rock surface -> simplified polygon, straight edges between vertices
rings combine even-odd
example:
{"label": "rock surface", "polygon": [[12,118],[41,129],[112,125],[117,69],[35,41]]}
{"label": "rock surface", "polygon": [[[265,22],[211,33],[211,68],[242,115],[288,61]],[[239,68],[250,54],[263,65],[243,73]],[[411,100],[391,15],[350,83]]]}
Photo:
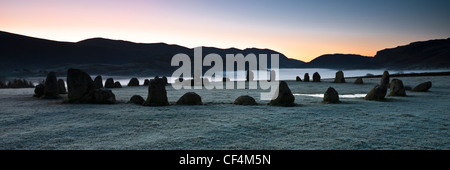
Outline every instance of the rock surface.
{"label": "rock surface", "polygon": [[169,105],[168,99],[167,96],[167,92],[165,88],[165,83],[163,79],[156,77],[155,78],[155,79],[150,80],[148,90],[148,96],[146,100],[143,105],[148,106],[164,106]]}
{"label": "rock surface", "polygon": [[302,81],[302,79],[298,76],[296,76],[296,81]]}
{"label": "rock surface", "polygon": [[321,77],[319,73],[317,72],[316,71],[313,75],[313,82],[320,82],[321,81]]}
{"label": "rock surface", "polygon": [[398,79],[393,79],[390,84],[390,91],[389,96],[406,96],[405,88],[402,81]]}
{"label": "rock surface", "polygon": [[275,93],[274,97],[273,98],[270,102],[269,105],[280,106],[294,106],[295,97],[293,95],[286,82],[284,81],[280,81],[279,86],[277,90],[278,93]]}
{"label": "rock surface", "polygon": [[336,71],[334,83],[345,83],[344,73],[342,71],[338,71],[337,73]]}
{"label": "rock surface", "polygon": [[137,78],[134,78],[130,79],[130,80],[127,86],[139,86],[139,80]]}
{"label": "rock surface", "polygon": [[240,96],[236,99],[235,100],[233,103],[233,104],[240,105],[257,105],[257,104],[254,98],[250,96],[246,95],[242,95],[244,96]]}
{"label": "rock surface", "polygon": [[374,100],[379,101],[384,100],[387,92],[387,88],[384,86],[377,85],[365,96],[365,100]]}
{"label": "rock surface", "polygon": [[310,74],[306,73],[305,72],[303,81],[305,82],[309,82],[309,78],[310,80],[309,75]]}
{"label": "rock surface", "polygon": [[418,85],[411,90],[411,91],[418,92],[427,92],[432,86],[432,82],[430,81],[426,82],[425,82]]}
{"label": "rock surface", "polygon": [[56,99],[61,98],[59,95],[59,87],[57,79],[56,74],[55,72],[49,72],[45,81],[44,90],[44,94],[42,97],[42,98],[47,99]]}
{"label": "rock surface", "polygon": [[363,84],[363,79],[360,77],[356,79],[354,83],[355,84]]}
{"label": "rock surface", "polygon": [[105,83],[104,89],[105,88],[114,88],[114,79],[112,78],[108,78]]}
{"label": "rock surface", "polygon": [[130,99],[128,103],[131,103],[139,105],[143,105],[145,101],[144,98],[139,95],[133,95]]}
{"label": "rock surface", "polygon": [[102,80],[102,76],[98,75],[100,76],[97,76],[94,80],[94,88],[97,89],[104,88]]}
{"label": "rock surface", "polygon": [[324,102],[333,103],[339,103],[340,101],[339,102],[339,97],[338,93],[333,87],[329,87],[325,93],[324,92],[324,96],[323,100]]}
{"label": "rock surface", "polygon": [[181,97],[179,99],[176,103],[178,105],[202,105],[202,101],[200,96],[197,94],[193,92],[188,92],[186,93]]}

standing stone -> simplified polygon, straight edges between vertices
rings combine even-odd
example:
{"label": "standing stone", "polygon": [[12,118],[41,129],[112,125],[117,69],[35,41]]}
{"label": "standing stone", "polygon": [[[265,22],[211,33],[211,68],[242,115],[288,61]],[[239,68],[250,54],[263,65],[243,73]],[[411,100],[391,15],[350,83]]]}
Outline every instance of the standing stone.
{"label": "standing stone", "polygon": [[144,105],[142,104],[146,101],[139,95],[133,95],[130,99],[128,103],[138,104],[139,105]]}
{"label": "standing stone", "polygon": [[242,95],[244,96],[239,96],[233,103],[233,104],[240,105],[257,105],[257,104],[254,98],[250,96],[246,95]]}
{"label": "standing stone", "polygon": [[50,72],[47,76],[45,83],[44,94],[42,97],[42,98],[47,99],[56,99],[61,98],[59,95],[59,90],[58,83],[57,79],[56,74],[55,72]]}
{"label": "standing stone", "polygon": [[302,81],[300,77],[298,76],[296,76],[296,81]]}
{"label": "standing stone", "polygon": [[132,78],[129,82],[127,86],[139,86],[139,80],[136,78]]}
{"label": "standing stone", "polygon": [[325,93],[324,92],[324,96],[323,100],[324,102],[335,103],[339,103],[340,101],[339,102],[339,97],[338,93],[333,87],[329,87]]}
{"label": "standing stone", "polygon": [[363,79],[360,77],[356,79],[354,83],[355,84],[363,84]]}
{"label": "standing stone", "polygon": [[390,84],[390,92],[389,96],[406,96],[406,94],[404,86],[402,81],[398,79],[393,79]]}
{"label": "standing stone", "polygon": [[280,81],[278,89],[273,98],[270,102],[269,105],[280,106],[294,106],[295,97],[293,95],[286,82],[284,81]]}
{"label": "standing stone", "polygon": [[272,81],[276,81],[276,72],[273,70],[271,70],[270,73],[270,81],[269,79],[270,83]]}
{"label": "standing stone", "polygon": [[116,103],[115,95],[113,94],[111,90],[103,89],[95,89],[93,81],[89,74],[81,70],[77,69],[69,69],[67,75],[68,97],[68,103],[79,103],[102,104],[112,104]]}
{"label": "standing stone", "polygon": [[64,80],[60,79],[58,81],[58,88],[59,94],[67,94],[67,92]]}
{"label": "standing stone", "polygon": [[113,78],[108,78],[105,83],[105,86],[103,87],[108,88],[114,88],[114,82]]}
{"label": "standing stone", "polygon": [[180,98],[176,103],[178,105],[202,105],[202,101],[200,96],[197,94],[193,92],[188,92],[186,93],[181,97]]}
{"label": "standing stone", "polygon": [[36,93],[32,96],[35,97],[39,98],[42,97],[44,94],[45,86],[42,84],[38,84],[35,88],[34,93]]}
{"label": "standing stone", "polygon": [[144,104],[146,106],[164,106],[169,105],[168,99],[167,96],[167,92],[165,88],[165,81],[157,77],[155,77],[155,79],[150,80],[148,90],[148,95],[147,99]]}
{"label": "standing stone", "polygon": [[386,86],[384,86],[376,85],[365,97],[366,100],[378,100],[376,101],[384,100],[387,92],[387,90]]}
{"label": "standing stone", "polygon": [[95,89],[99,89],[103,88],[102,76],[98,75],[94,80],[94,87]]}
{"label": "standing stone", "polygon": [[344,73],[340,70],[341,71],[336,72],[334,83],[345,83]]}
{"label": "standing stone", "polygon": [[306,73],[304,75],[304,80],[302,81],[306,82],[309,82],[309,75],[310,74]]}
{"label": "standing stone", "polygon": [[425,82],[418,85],[411,90],[411,91],[418,92],[427,92],[432,86],[432,82],[430,81],[426,82]]}
{"label": "standing stone", "polygon": [[91,103],[93,102],[95,89],[93,83],[93,81],[89,74],[81,70],[77,69],[68,69],[67,77],[68,95],[68,102],[71,103]]}
{"label": "standing stone", "polygon": [[382,86],[389,87],[389,82],[390,76],[388,71],[384,71],[384,72],[381,79],[380,84]]}
{"label": "standing stone", "polygon": [[113,86],[113,88],[122,88],[122,86],[120,82],[118,81],[116,81]]}
{"label": "standing stone", "polygon": [[320,82],[321,81],[321,77],[319,73],[317,72],[316,71],[313,75],[313,82]]}
{"label": "standing stone", "polygon": [[111,90],[103,89],[96,89],[94,93],[94,96],[93,103],[98,104],[115,104],[116,102],[115,96],[112,92]]}
{"label": "standing stone", "polygon": [[254,79],[254,74],[251,70],[247,70],[246,81],[253,81]]}
{"label": "standing stone", "polygon": [[145,79],[144,82],[145,83],[142,85],[147,86],[149,85],[149,79]]}

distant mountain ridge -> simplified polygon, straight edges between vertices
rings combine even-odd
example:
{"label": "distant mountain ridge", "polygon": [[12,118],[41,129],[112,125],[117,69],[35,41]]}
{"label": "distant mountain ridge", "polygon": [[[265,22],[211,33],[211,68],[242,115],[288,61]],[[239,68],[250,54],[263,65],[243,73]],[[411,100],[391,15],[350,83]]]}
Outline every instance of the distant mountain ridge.
{"label": "distant mountain ridge", "polygon": [[[14,70],[17,72],[35,72],[35,70],[52,69],[62,72],[69,67],[80,67],[86,69],[94,74],[116,74],[120,75],[135,74],[168,74],[178,67],[170,67],[172,57],[176,54],[183,53],[193,57],[194,50],[192,49],[177,45],[171,45],[163,43],[137,43],[120,40],[113,40],[102,38],[95,38],[83,40],[75,43],[69,42],[61,42],[36,38],[4,32],[0,32],[0,49],[1,53],[0,58],[1,61],[0,66],[2,70]],[[287,58],[284,54],[268,49],[249,48],[242,50],[234,48],[223,49],[212,47],[203,47],[203,55],[214,53],[221,55],[225,64],[225,54],[234,54],[241,53],[245,55],[252,53],[257,54],[279,54],[279,64],[280,68],[297,68],[305,63],[302,61]],[[268,64],[271,64],[269,59]]]}
{"label": "distant mountain ridge", "polygon": [[[163,43],[137,43],[126,41],[101,38],[93,38],[75,42],[61,42],[31,37],[0,31],[0,76],[17,75],[44,75],[50,70],[65,75],[67,68],[74,67],[86,70],[91,74],[150,76],[155,75],[170,75],[177,67],[170,66],[172,57],[176,54],[183,53],[193,57],[194,50],[183,46]],[[435,69],[450,68],[450,38],[445,39],[416,42],[405,45],[378,51],[374,57],[363,56],[355,54],[328,54],[320,56],[307,63],[297,60],[288,58],[283,54],[270,49],[248,48],[244,49],[230,48],[224,49],[212,47],[203,47],[203,55],[214,53],[219,54],[225,63],[225,54],[236,54],[240,53],[246,55],[251,53],[256,54],[279,54],[279,68],[319,68],[344,69]],[[268,64],[272,65],[269,59]]]}

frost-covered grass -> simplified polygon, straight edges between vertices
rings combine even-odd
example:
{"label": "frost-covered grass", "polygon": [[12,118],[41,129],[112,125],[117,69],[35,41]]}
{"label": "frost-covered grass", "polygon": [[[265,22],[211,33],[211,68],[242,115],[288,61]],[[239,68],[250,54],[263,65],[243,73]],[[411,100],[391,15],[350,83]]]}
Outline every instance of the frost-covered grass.
{"label": "frost-covered grass", "polygon": [[[34,89],[0,89],[0,149],[450,149],[450,77],[406,77],[401,79],[405,85],[413,87],[421,82],[433,81],[431,92],[421,93],[407,91],[408,97],[388,97],[385,102],[367,101],[353,94],[366,94],[380,79],[364,79],[365,84],[356,86],[351,78],[344,84],[335,84],[328,80],[320,83],[306,82],[287,82],[293,94],[309,94],[307,95],[295,95],[297,107],[277,107],[265,105],[269,102],[259,100],[260,91],[244,89],[238,90],[177,90],[167,87],[169,102],[174,104],[185,92],[193,91],[201,95],[204,105],[198,106],[183,106],[147,107],[124,103],[135,93],[147,98],[147,87],[127,87],[120,89],[112,89],[120,103],[113,105],[94,105],[86,104],[80,105],[62,104],[61,100],[42,100],[31,97]],[[331,85],[341,94],[351,97],[341,98],[342,104],[323,104],[319,94],[323,94]],[[254,97],[260,105],[254,106],[240,106],[231,104],[239,95],[249,95]]]}

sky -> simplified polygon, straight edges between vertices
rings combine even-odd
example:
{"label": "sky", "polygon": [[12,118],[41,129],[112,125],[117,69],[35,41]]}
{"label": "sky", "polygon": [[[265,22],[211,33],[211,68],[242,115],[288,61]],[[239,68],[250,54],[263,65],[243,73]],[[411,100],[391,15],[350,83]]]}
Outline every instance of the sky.
{"label": "sky", "polygon": [[339,53],[373,56],[380,50],[408,44],[415,41],[423,41],[433,39],[450,38],[450,0],[444,0],[121,0],[0,0],[0,30],[35,37],[60,41],[75,42],[90,38],[99,37],[143,43],[151,43],[162,42],[170,44],[177,44],[191,48],[201,46],[206,46],[224,48],[268,48],[282,53],[288,57],[298,59],[307,62],[321,55]]}

